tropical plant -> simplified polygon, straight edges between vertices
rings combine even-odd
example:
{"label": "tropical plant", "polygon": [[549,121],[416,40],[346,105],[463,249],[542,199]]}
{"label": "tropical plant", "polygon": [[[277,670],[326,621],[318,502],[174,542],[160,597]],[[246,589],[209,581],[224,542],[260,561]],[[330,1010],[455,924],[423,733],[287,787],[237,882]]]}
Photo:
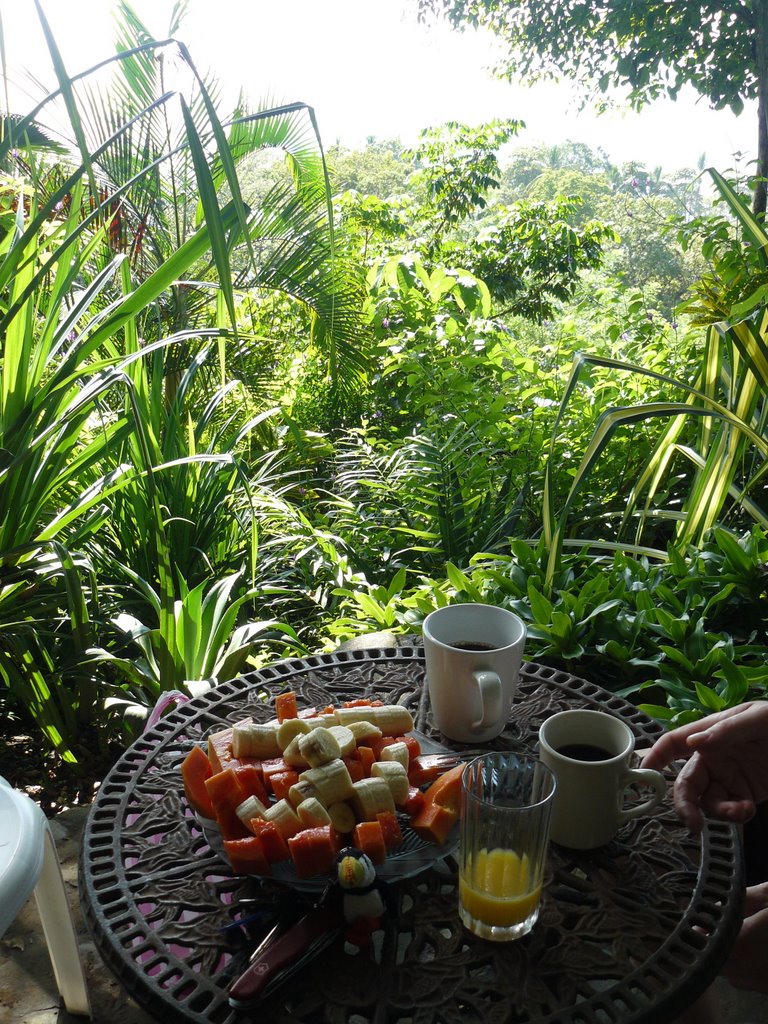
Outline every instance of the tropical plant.
{"label": "tropical plant", "polygon": [[[356,329],[352,294],[334,261],[329,199],[320,144],[300,146],[291,132],[298,120],[313,116],[303,104],[253,115],[239,113],[225,129],[213,99],[182,45],[180,57],[193,78],[189,101],[164,85],[154,57],[177,44],[151,39],[126,3],[119,8],[126,49],[105,63],[119,70],[106,93],[93,86],[104,64],[70,78],[40,6],[39,13],[60,87],[15,125],[14,140],[23,139],[59,103],[64,109],[79,162],[64,166],[55,189],[36,189],[43,177],[7,182],[0,250],[0,338],[2,342],[0,563],[2,567],[0,669],[6,689],[41,729],[49,745],[70,761],[98,721],[105,699],[123,694],[114,674],[103,676],[88,651],[100,648],[130,570],[95,581],[94,568],[130,558],[142,569],[144,603],[156,614],[152,684],[130,694],[151,703],[160,689],[171,689],[190,669],[209,670],[211,660],[189,655],[189,609],[201,606],[213,563],[249,562],[251,575],[257,539],[245,473],[236,460],[253,444],[267,465],[272,433],[264,430],[265,408],[235,422],[231,384],[224,377],[228,346],[243,339],[237,323],[237,284],[286,289],[313,308],[315,337],[336,371]],[[284,188],[255,212],[244,207],[235,169],[238,156],[271,140],[288,147],[298,183],[290,195]],[[216,615],[230,629],[248,605],[242,593],[214,586]],[[221,382],[214,394],[198,384],[206,343],[215,348]],[[241,499],[232,517],[241,535],[235,553],[225,505],[236,481]],[[195,388],[208,404],[196,423],[187,402]],[[6,159],[13,143],[7,135],[0,143],[0,163]],[[221,206],[223,189],[234,198]]]}
{"label": "tropical plant", "polygon": [[[736,310],[733,321],[710,326],[693,386],[641,366],[578,355],[562,400],[548,464],[544,511],[544,532],[550,546],[550,581],[559,559],[568,518],[579,493],[619,427],[662,420],[667,424],[628,498],[622,523],[634,523],[635,543],[640,543],[644,527],[661,519],[675,524],[675,542],[682,551],[690,543],[701,543],[710,529],[728,514],[738,525],[745,517],[766,527],[768,518],[764,503],[766,458],[768,454],[765,399],[768,377],[766,336],[768,316],[762,303],[764,292],[762,288]],[[554,502],[557,427],[586,368],[592,364],[657,379],[673,397],[641,405],[608,409],[600,418],[562,505]],[[716,185],[746,234],[760,263],[768,259],[768,237],[721,175],[711,171]],[[664,508],[658,499],[669,493],[669,477],[676,459],[683,458],[682,491],[671,492],[672,501],[682,493],[682,505]],[[756,310],[747,317],[743,314],[750,308]]]}

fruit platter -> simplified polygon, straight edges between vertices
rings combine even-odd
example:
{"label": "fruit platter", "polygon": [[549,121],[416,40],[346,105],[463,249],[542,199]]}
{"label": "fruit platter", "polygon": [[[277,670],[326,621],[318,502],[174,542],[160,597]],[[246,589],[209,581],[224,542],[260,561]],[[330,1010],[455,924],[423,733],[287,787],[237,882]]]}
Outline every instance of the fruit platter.
{"label": "fruit platter", "polygon": [[341,848],[351,845],[363,851],[377,867],[379,876],[387,881],[417,873],[456,849],[463,763],[455,753],[414,732],[412,715],[404,706],[361,699],[319,709],[298,709],[295,693],[289,691],[275,697],[275,719],[262,723],[246,719],[208,735],[206,746],[194,746],[182,763],[181,771],[186,799],[199,818],[211,847],[224,858],[236,874],[259,876],[305,888],[323,885]]}

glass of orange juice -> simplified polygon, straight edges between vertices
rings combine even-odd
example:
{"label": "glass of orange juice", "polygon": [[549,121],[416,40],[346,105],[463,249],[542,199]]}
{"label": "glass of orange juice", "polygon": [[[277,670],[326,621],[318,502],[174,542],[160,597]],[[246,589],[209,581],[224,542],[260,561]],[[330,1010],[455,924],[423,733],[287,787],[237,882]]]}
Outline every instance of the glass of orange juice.
{"label": "glass of orange juice", "polygon": [[548,844],[551,812],[556,783],[552,771],[540,762],[507,753],[488,753],[467,764],[462,779],[462,808],[459,859],[459,914],[464,925],[477,936],[494,941],[506,941],[518,938],[530,931],[538,917],[542,882]]}

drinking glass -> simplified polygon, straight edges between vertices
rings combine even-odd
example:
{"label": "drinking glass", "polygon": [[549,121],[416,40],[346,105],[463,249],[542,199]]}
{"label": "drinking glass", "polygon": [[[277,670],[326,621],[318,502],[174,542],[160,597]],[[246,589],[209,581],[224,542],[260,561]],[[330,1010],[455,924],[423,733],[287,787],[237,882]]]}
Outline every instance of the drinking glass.
{"label": "drinking glass", "polygon": [[550,818],[556,783],[552,771],[540,762],[507,753],[488,753],[467,764],[462,779],[462,808],[459,859],[459,914],[464,925],[477,936],[494,941],[508,941],[526,935],[536,922],[539,912],[542,881],[548,843]]}

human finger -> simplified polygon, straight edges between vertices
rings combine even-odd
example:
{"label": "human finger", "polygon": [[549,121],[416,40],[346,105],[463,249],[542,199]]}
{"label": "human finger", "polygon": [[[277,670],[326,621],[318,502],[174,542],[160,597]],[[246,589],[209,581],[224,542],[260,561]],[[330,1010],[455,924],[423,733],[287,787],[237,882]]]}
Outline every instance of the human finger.
{"label": "human finger", "polygon": [[691,751],[689,740],[692,736],[702,733],[711,728],[711,717],[705,717],[695,722],[673,729],[659,737],[650,750],[644,757],[642,763],[643,767],[659,770],[676,760],[690,757]]}
{"label": "human finger", "polygon": [[735,747],[763,740],[768,729],[768,702],[763,701],[738,706],[720,714],[711,723],[709,728],[703,731],[695,731],[688,735],[687,742],[690,749],[711,749],[715,747]]}
{"label": "human finger", "polygon": [[768,909],[768,883],[763,882],[752,886],[747,887],[745,894],[744,917],[748,917],[761,911]]}
{"label": "human finger", "polygon": [[713,786],[703,797],[700,806],[707,815],[716,819],[734,824],[744,824],[754,816],[756,809],[754,802],[750,798],[735,799],[719,786]]}
{"label": "human finger", "polygon": [[700,832],[704,824],[704,820],[700,805],[703,796],[706,792],[710,784],[709,774],[705,763],[699,755],[694,755],[682,768],[675,782],[673,792],[673,799],[676,812],[683,822],[694,835]]}

